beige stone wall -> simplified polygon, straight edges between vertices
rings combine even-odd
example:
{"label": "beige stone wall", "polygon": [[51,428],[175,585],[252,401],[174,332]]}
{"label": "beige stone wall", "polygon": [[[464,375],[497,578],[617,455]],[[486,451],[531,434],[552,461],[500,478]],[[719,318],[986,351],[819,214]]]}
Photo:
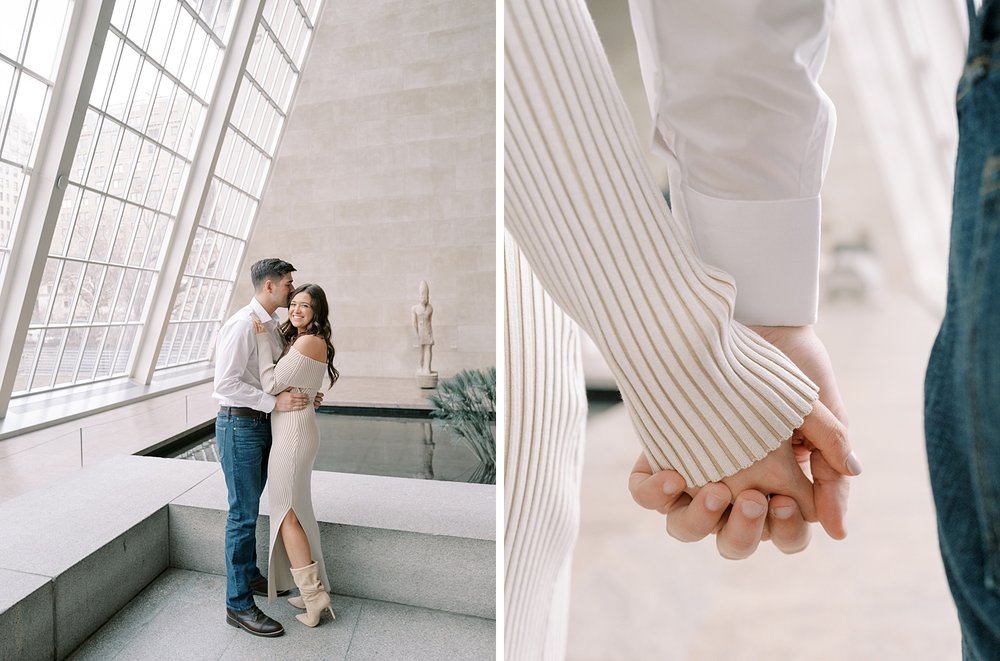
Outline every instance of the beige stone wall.
{"label": "beige stone wall", "polygon": [[414,373],[420,357],[409,311],[418,300],[418,283],[425,278],[430,286],[435,342],[433,368],[445,377],[465,368],[495,365],[496,286],[495,221],[495,4],[490,0],[369,0],[354,2],[328,1],[322,14],[238,282],[231,308],[239,307],[252,295],[247,276],[249,264],[262,257],[281,256],[297,266],[296,283],[317,282],[329,293],[339,369],[347,376],[406,376]]}

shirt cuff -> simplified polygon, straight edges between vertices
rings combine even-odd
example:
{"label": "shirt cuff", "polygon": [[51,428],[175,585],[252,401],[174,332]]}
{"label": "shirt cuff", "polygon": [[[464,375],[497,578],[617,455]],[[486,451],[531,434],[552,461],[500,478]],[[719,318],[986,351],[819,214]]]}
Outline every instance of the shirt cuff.
{"label": "shirt cuff", "polygon": [[705,262],[729,273],[735,280],[738,292],[734,315],[736,320],[747,325],[796,326],[814,324],[817,318],[821,197],[775,201],[730,200],[710,197],[682,184],[683,203],[698,251]]}

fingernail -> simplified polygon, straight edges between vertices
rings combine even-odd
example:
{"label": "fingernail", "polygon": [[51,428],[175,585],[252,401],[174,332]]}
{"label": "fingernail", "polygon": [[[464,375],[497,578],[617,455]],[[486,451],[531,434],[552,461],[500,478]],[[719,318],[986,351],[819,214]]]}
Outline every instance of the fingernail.
{"label": "fingernail", "polygon": [[772,516],[778,519],[782,520],[786,520],[792,517],[796,508],[788,506],[789,507],[776,507],[771,509]]}
{"label": "fingernail", "polygon": [[676,483],[669,481],[662,484],[662,489],[665,494],[669,496],[674,496],[678,494],[681,490]]}
{"label": "fingernail", "polygon": [[765,511],[766,507],[758,502],[748,500],[741,502],[740,509],[745,516],[752,519],[759,518]]}
{"label": "fingernail", "polygon": [[861,463],[853,451],[852,450],[847,459],[846,466],[849,473],[854,476],[860,475],[863,469]]}
{"label": "fingernail", "polygon": [[723,509],[728,505],[728,501],[715,494],[710,494],[706,497],[705,504],[707,509],[711,511],[719,511]]}

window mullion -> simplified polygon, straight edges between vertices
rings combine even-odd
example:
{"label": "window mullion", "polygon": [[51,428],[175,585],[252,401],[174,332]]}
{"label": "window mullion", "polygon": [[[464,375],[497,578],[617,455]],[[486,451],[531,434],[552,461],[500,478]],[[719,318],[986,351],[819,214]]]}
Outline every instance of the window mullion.
{"label": "window mullion", "polygon": [[189,182],[178,207],[176,222],[164,251],[163,265],[148,299],[139,342],[129,373],[133,381],[142,384],[150,383],[155,369],[170,317],[173,302],[179,287],[198,226],[198,220],[207,200],[214,169],[222,147],[227,126],[235,104],[241,76],[246,66],[265,1],[257,0],[239,4],[230,42],[223,53],[215,93],[210,96],[211,100],[204,123],[201,142],[190,165]]}
{"label": "window mullion", "polygon": [[0,418],[6,414],[18,369],[34,305],[59,217],[60,209],[101,58],[114,6],[114,0],[96,2],[78,2],[74,4],[48,111],[40,130],[33,173],[24,190],[24,208],[16,230],[3,285],[6,294],[0,303],[0,363],[8,366],[0,377]]}

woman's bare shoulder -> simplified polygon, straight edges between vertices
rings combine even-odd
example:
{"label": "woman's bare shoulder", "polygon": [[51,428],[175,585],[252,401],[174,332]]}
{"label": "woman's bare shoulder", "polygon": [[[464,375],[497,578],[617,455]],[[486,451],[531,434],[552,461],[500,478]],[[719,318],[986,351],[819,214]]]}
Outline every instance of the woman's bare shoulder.
{"label": "woman's bare shoulder", "polygon": [[298,351],[307,357],[319,361],[326,361],[326,356],[327,350],[325,341],[320,336],[310,334],[298,337],[295,341],[293,345]]}

